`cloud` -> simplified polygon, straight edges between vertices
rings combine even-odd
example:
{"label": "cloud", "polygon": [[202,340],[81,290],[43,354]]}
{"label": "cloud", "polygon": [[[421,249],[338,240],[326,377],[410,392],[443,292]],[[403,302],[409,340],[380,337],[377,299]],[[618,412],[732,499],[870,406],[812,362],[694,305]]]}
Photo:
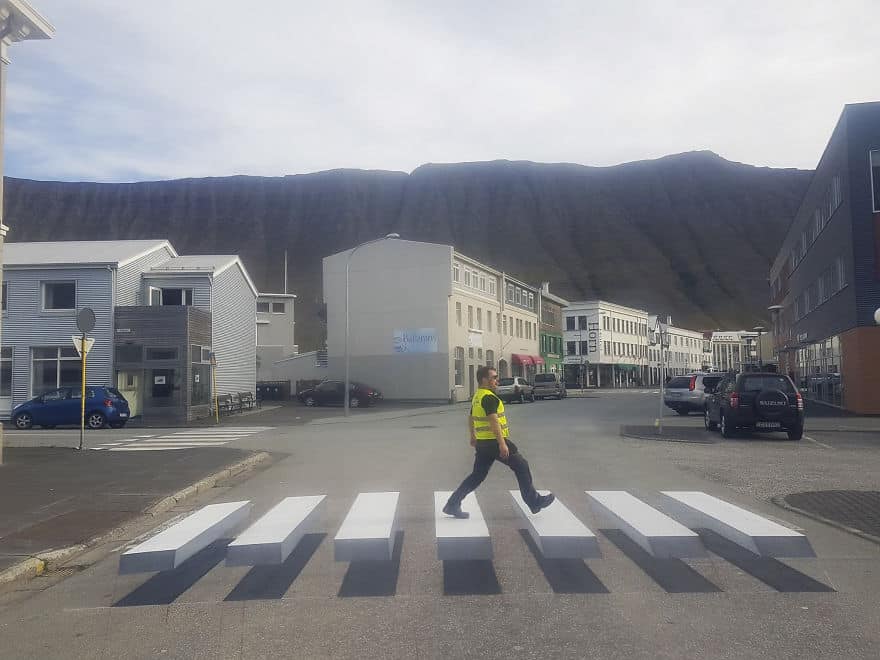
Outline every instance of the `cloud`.
{"label": "cloud", "polygon": [[159,0],[149,3],[119,3],[114,0],[36,0],[35,5],[58,29],[54,40],[13,45],[7,99],[6,174],[21,177],[115,181],[237,174],[278,175],[344,167],[409,170],[425,162],[452,162],[505,158],[606,165],[695,149],[711,149],[731,159],[760,165],[814,167],[844,103],[877,98],[874,70],[880,48],[870,30],[880,16],[876,3],[859,1],[809,6],[802,2],[630,3],[424,2],[262,2],[243,5],[225,0]]}

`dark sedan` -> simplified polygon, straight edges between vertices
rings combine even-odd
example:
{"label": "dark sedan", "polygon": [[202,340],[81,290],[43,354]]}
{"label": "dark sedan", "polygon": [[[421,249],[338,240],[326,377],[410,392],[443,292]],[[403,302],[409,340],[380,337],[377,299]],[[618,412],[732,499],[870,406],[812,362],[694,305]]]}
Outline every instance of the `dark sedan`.
{"label": "dark sedan", "polygon": [[[343,381],[333,380],[327,380],[314,387],[302,391],[297,394],[298,399],[307,406],[312,407],[322,405],[344,405],[344,395],[345,389]],[[382,393],[376,388],[357,382],[350,382],[349,406],[355,408],[371,405],[383,399]]]}

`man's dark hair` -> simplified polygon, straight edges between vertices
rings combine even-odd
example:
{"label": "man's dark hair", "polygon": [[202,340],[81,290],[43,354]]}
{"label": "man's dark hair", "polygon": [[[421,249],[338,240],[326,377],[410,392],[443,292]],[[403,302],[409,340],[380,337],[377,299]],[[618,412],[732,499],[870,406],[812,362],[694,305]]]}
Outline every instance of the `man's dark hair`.
{"label": "man's dark hair", "polygon": [[485,379],[487,379],[491,371],[495,371],[494,367],[484,365],[477,368],[476,377],[478,384],[481,383]]}

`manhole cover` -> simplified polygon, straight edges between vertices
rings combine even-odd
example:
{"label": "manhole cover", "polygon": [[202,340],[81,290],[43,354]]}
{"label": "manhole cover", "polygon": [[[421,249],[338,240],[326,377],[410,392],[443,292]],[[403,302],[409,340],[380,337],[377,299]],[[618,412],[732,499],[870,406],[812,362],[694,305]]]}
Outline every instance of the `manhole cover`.
{"label": "manhole cover", "polygon": [[787,495],[783,499],[790,506],[808,513],[873,536],[880,538],[880,491],[870,491],[832,490],[806,492]]}

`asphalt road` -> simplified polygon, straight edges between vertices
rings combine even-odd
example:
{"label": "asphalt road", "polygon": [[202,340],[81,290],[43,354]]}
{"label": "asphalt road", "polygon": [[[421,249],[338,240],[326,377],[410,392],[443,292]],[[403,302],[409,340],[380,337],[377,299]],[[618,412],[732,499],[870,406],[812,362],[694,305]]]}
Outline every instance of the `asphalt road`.
{"label": "asphalt road", "polygon": [[[880,450],[865,431],[806,431],[811,440],[797,442],[759,437],[695,444],[623,439],[620,425],[652,423],[657,409],[656,395],[627,392],[509,406],[512,436],[531,464],[537,487],[551,489],[598,536],[603,558],[585,561],[543,561],[523,535],[509,494],[516,481],[505,467],[497,464],[477,495],[492,536],[494,561],[460,564],[436,560],[432,491],[453,489],[472,465],[463,406],[419,410],[413,417],[373,411],[346,422],[286,424],[257,414],[241,422],[273,428],[228,444],[285,453],[289,456],[232,489],[219,489],[214,501],[253,500],[253,519],[287,495],[327,494],[325,516],[319,529],[280,568],[228,568],[222,564],[222,549],[209,549],[174,572],[117,576],[118,552],[96,551],[71,568],[72,575],[39,578],[19,592],[0,598],[0,635],[3,658],[260,658],[264,657],[415,658],[445,657],[578,658],[880,658],[880,548],[873,543],[776,507],[771,498],[798,491],[843,488],[880,490]],[[653,560],[595,518],[583,492],[587,490],[626,490],[661,509],[660,489],[701,490],[805,531],[818,558],[781,561],[749,558],[710,538],[711,557],[698,560]],[[401,527],[396,562],[334,563],[332,538],[358,492],[400,490]],[[699,425],[700,418],[672,418],[666,424]]]}

